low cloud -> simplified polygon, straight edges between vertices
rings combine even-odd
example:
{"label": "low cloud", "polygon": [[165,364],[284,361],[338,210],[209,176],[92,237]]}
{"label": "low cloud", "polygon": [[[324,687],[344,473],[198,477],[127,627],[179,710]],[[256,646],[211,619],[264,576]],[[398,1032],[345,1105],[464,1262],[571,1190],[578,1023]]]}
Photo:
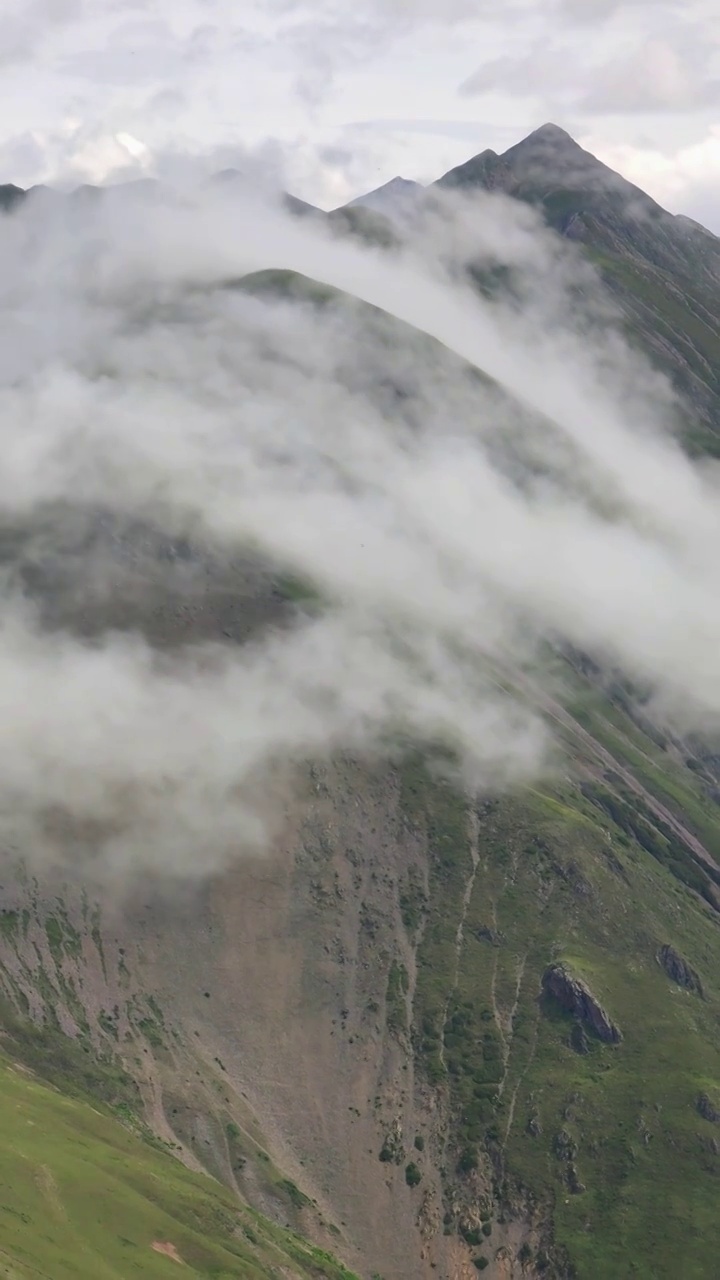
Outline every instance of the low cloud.
{"label": "low cloud", "polygon": [[[91,204],[35,199],[3,224],[0,242],[0,400],[3,621],[0,631],[0,819],[6,846],[126,870],[138,866],[201,874],[270,838],[264,790],[282,767],[340,750],[391,755],[407,739],[442,742],[454,750],[468,785],[497,789],[537,775],[553,764],[548,733],[514,683],[521,668],[542,684],[541,646],[558,634],[647,680],[698,725],[720,720],[719,510],[714,476],[691,465],[674,442],[675,403],[667,385],[624,348],[591,272],[523,210],[492,196],[469,203],[440,196],[403,250],[371,250],[222,185],[204,193],[119,192]],[[187,609],[206,608],[216,579],[253,559],[266,568],[245,601],[247,632],[159,641],[122,594],[141,589],[149,614],[162,578],[155,553],[126,530],[154,529],[175,562],[189,558]],[[296,271],[363,301],[321,306],[227,285],[266,267]],[[485,302],[467,284],[468,260],[479,270],[510,270],[515,301]],[[101,520],[109,574],[116,574],[110,623],[98,624],[104,560],[90,573],[87,540]],[[323,603],[277,613],[275,582],[285,574],[307,583]],[[80,513],[73,556],[53,532],[64,511]],[[31,549],[18,552],[18,529]]]}

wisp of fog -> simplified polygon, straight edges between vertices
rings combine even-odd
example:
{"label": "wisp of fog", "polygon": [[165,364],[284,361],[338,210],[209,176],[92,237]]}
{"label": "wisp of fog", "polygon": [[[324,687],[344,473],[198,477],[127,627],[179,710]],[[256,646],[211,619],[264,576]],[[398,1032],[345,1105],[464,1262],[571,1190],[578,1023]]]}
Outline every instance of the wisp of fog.
{"label": "wisp of fog", "polygon": [[[3,607],[0,631],[0,828],[5,846],[29,856],[81,858],[118,869],[142,866],[200,875],[271,838],[259,795],[279,767],[337,751],[390,755],[403,741],[441,742],[452,750],[465,783],[475,789],[514,786],[553,766],[550,732],[512,681],[520,669],[542,683],[547,640],[561,638],[648,683],[691,727],[714,728],[720,717],[720,510],[714,474],[690,462],[674,438],[676,407],[668,385],[624,345],[616,318],[592,272],[529,214],[498,198],[438,200],[401,246],[376,248],[242,191],[123,192],[92,202],[34,199],[0,224],[0,426],[3,454],[0,494]],[[122,592],[141,590],[150,615],[184,555],[190,559],[188,598],[202,611],[218,566],[264,565],[242,605],[250,620],[242,632],[182,630],[182,643],[157,643]],[[502,264],[514,288],[489,297],[473,281]],[[111,623],[86,626],[107,567]],[[165,540],[166,562],[138,550],[137,527]],[[277,582],[303,583],[300,603],[277,610]],[[65,555],[58,530],[80,519],[80,550]],[[98,526],[109,530],[99,563],[82,552]],[[18,571],[19,534],[30,549]]]}

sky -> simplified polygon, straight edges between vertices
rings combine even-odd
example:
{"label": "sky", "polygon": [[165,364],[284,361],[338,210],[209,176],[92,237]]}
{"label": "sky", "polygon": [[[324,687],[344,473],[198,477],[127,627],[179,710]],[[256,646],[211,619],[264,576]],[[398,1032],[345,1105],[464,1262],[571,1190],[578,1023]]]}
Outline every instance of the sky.
{"label": "sky", "polygon": [[419,181],[431,180],[488,146],[500,152],[549,119],[567,129],[579,142],[674,212],[684,212],[720,233],[720,10],[714,0],[506,0],[502,6],[481,0],[257,0],[87,0],[4,0],[0,10],[0,179],[26,186],[39,182],[105,182],[193,163],[205,168],[238,166],[250,160],[277,173],[294,193],[329,209],[400,174]]}

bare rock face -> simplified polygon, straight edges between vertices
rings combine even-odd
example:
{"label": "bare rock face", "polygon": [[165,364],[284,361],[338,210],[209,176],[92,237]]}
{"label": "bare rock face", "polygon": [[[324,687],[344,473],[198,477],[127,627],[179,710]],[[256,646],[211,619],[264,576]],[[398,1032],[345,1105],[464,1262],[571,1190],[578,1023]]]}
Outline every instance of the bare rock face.
{"label": "bare rock face", "polygon": [[557,964],[549,967],[543,975],[542,984],[544,993],[558,1002],[562,1008],[573,1014],[583,1026],[590,1029],[603,1043],[616,1044],[622,1042],[622,1035],[619,1027],[615,1024],[584,982],[575,976],[563,965]]}
{"label": "bare rock face", "polygon": [[658,962],[671,980],[684,989],[696,993],[702,997],[703,993],[702,983],[698,974],[671,945],[665,944],[659,951],[657,956]]}
{"label": "bare rock face", "polygon": [[716,1124],[720,1123],[720,1113],[709,1098],[707,1094],[701,1093],[696,1100],[696,1108],[701,1117],[711,1123]]}

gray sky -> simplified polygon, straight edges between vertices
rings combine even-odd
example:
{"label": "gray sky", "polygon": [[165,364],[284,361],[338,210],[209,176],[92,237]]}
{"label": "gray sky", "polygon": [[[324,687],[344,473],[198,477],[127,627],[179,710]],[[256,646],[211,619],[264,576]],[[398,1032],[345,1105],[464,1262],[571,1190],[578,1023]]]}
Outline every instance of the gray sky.
{"label": "gray sky", "polygon": [[708,0],[506,0],[502,7],[485,0],[259,0],[44,0],[5,0],[0,9],[0,179],[25,185],[51,180],[98,181],[156,169],[190,153],[209,166],[238,164],[250,148],[258,162],[281,168],[288,186],[309,200],[331,207],[398,174],[428,180],[489,145],[500,151],[546,120],[563,125],[585,146],[674,211],[688,213],[720,233],[720,5]]}

